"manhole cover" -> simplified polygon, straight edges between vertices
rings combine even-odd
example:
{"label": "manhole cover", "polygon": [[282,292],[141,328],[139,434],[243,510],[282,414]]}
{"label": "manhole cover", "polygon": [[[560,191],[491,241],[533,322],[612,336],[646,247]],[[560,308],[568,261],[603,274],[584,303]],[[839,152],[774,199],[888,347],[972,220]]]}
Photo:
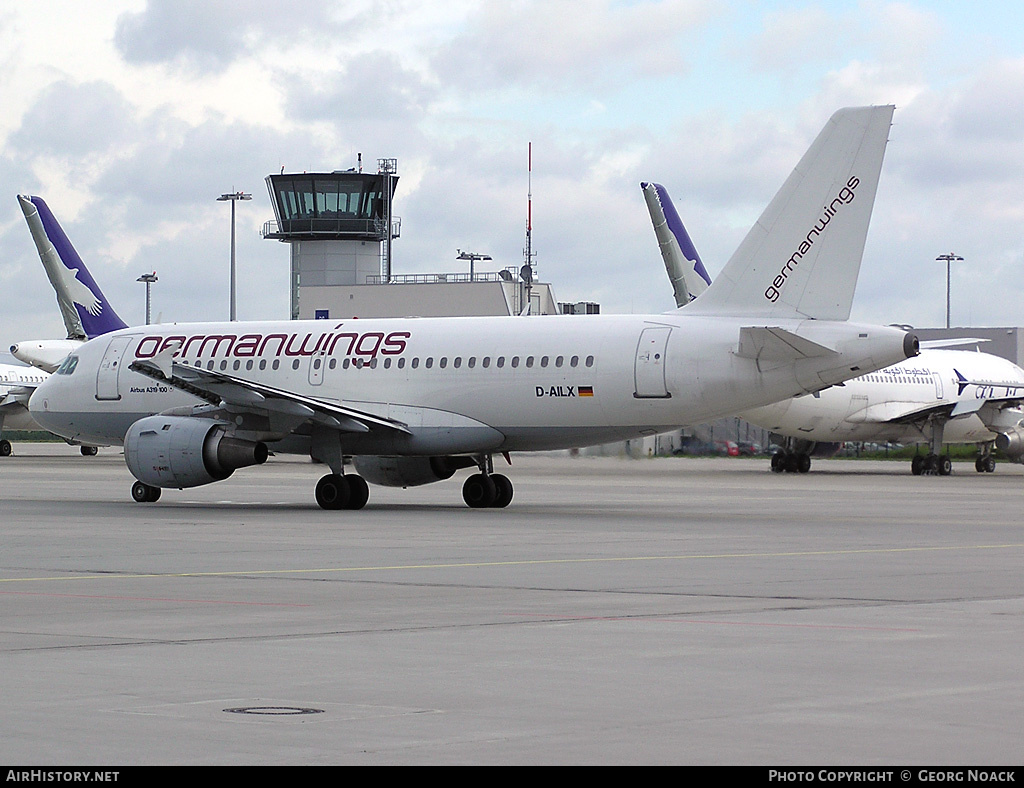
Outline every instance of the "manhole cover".
{"label": "manhole cover", "polygon": [[254,706],[250,707],[237,707],[223,710],[228,713],[279,716],[290,715],[299,715],[323,713],[323,710],[309,707],[262,706]]}

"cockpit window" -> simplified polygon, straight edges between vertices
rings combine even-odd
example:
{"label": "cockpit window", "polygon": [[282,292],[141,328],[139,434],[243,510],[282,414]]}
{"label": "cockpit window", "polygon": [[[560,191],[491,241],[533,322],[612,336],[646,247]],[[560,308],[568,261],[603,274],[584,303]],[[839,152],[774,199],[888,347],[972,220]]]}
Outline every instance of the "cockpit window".
{"label": "cockpit window", "polygon": [[69,355],[62,363],[56,371],[56,374],[61,375],[72,375],[76,368],[78,361],[78,357],[74,355]]}

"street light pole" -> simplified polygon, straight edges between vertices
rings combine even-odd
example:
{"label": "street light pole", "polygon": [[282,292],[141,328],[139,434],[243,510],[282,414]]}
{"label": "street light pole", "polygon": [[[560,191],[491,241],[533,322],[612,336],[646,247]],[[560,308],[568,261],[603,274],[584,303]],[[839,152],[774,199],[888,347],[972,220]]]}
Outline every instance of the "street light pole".
{"label": "street light pole", "polygon": [[471,252],[463,252],[459,248],[457,260],[468,260],[470,263],[470,281],[474,281],[475,274],[474,269],[474,263],[477,261],[490,261],[492,258],[488,255],[479,254]]}
{"label": "street light pole", "polygon": [[956,261],[963,261],[964,258],[951,252],[937,257],[935,261],[945,261],[947,268],[946,318],[946,328],[949,329],[951,324],[950,317],[950,298],[951,276],[951,262]]}
{"label": "street light pole", "polygon": [[236,253],[235,230],[235,203],[239,200],[251,200],[253,195],[245,193],[240,192],[222,194],[217,201],[231,201],[231,223],[230,296],[230,321],[236,321]]}
{"label": "street light pole", "polygon": [[151,285],[156,282],[158,278],[155,271],[154,272],[141,275],[136,281],[145,283],[146,287],[146,297],[145,322],[148,326],[151,322]]}

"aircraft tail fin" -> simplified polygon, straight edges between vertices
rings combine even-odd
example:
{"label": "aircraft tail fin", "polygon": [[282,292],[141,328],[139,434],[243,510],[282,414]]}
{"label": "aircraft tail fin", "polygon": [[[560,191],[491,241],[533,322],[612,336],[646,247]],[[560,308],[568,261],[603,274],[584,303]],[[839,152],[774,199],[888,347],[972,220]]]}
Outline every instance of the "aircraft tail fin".
{"label": "aircraft tail fin", "polygon": [[706,290],[710,284],[711,280],[665,188],[659,184],[643,182],[641,186],[650,214],[659,246],[673,290],[677,307],[684,306]]}
{"label": "aircraft tail fin", "polygon": [[40,197],[19,195],[18,198],[45,270],[56,294],[69,339],[87,339],[127,327],[108,302],[45,202]]}
{"label": "aircraft tail fin", "polygon": [[833,115],[707,291],[688,310],[708,314],[848,320],[851,309],[894,107],[890,105],[840,109]]}

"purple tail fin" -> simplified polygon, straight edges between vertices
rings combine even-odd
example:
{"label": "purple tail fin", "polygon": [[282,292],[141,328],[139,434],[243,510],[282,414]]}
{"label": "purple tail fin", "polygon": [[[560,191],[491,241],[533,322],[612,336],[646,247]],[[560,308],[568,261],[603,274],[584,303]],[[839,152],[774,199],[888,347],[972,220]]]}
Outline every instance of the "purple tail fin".
{"label": "purple tail fin", "polygon": [[58,289],[58,301],[64,297],[72,302],[81,322],[86,337],[91,338],[127,327],[109,303],[43,199],[33,195],[30,200],[37,210],[46,237],[52,245],[67,272],[60,272],[61,286],[54,282],[54,287]]}
{"label": "purple tail fin", "polygon": [[645,197],[668,274],[674,290],[677,306],[682,306],[692,301],[707,289],[712,282],[665,188],[659,184],[643,182],[641,186]]}

